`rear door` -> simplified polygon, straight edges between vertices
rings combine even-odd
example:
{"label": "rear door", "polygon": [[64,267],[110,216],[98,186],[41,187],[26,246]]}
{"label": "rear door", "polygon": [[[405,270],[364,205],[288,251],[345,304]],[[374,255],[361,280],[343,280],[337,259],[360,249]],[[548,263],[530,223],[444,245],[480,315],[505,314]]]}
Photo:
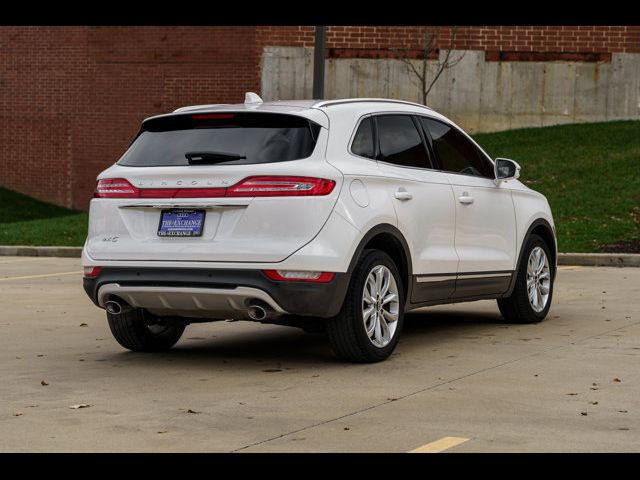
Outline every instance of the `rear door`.
{"label": "rear door", "polygon": [[99,175],[99,197],[91,201],[87,253],[96,260],[143,260],[241,262],[279,262],[306,244],[319,232],[335,204],[341,185],[341,174],[323,159],[328,130],[301,116],[253,112],[224,112],[204,114],[184,114],[158,118],[145,122],[140,133],[117,164]]}
{"label": "rear door", "polygon": [[454,246],[455,218],[455,208],[452,189],[444,173],[434,170],[428,150],[416,119],[410,114],[384,114],[375,116],[378,145],[377,159],[380,171],[387,177],[388,193],[392,198],[398,220],[398,227],[405,235],[411,250],[414,275],[411,302],[416,303],[446,299],[453,293],[458,259]]}
{"label": "rear door", "polygon": [[453,189],[455,200],[456,221],[455,232],[455,247],[459,260],[455,297],[460,298],[502,293],[507,290],[515,262],[516,246],[516,232],[515,213],[510,191],[503,182],[496,186],[494,179],[493,164],[467,136],[451,125],[428,117],[419,117],[429,135],[440,169],[444,171]]}

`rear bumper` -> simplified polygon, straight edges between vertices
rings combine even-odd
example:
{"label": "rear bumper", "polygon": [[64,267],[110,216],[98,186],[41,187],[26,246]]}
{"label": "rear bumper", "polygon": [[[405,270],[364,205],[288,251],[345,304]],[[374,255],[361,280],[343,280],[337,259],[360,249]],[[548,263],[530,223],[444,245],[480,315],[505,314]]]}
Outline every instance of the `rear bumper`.
{"label": "rear bumper", "polygon": [[332,281],[325,283],[272,281],[259,270],[184,268],[165,268],[103,267],[99,275],[92,278],[84,277],[83,284],[86,293],[97,306],[104,307],[104,298],[109,294],[116,295],[125,300],[129,297],[131,305],[163,311],[167,314],[172,311],[177,315],[218,318],[242,318],[242,313],[252,298],[270,304],[276,313],[329,318],[336,315],[342,306],[350,278],[350,273],[337,273]]}

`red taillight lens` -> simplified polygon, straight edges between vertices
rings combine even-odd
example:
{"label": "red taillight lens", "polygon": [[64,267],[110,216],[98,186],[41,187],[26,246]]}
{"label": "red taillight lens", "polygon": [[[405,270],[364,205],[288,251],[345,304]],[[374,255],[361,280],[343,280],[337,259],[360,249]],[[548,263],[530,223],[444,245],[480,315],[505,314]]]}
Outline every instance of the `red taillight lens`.
{"label": "red taillight lens", "polygon": [[140,189],[140,198],[201,198],[224,197],[226,192],[226,188],[169,188],[165,189],[153,188],[148,189]]}
{"label": "red taillight lens", "polygon": [[85,277],[97,277],[101,271],[101,267],[97,266],[92,266],[94,267],[85,267],[83,268]]}
{"label": "red taillight lens", "polygon": [[228,189],[227,196],[231,196],[235,197],[242,196],[250,197],[267,196],[316,196],[329,194],[333,189],[336,181],[319,178],[287,176],[257,176],[255,177],[249,177]]}
{"label": "red taillight lens", "polygon": [[125,179],[120,178],[99,180],[94,197],[99,198],[202,198],[225,197],[263,197],[286,196],[316,196],[329,195],[337,183],[333,180],[311,177],[283,176],[256,176],[247,178],[228,188],[137,188]]}
{"label": "red taillight lens", "polygon": [[125,179],[118,178],[114,179],[103,179],[98,181],[94,196],[97,198],[136,198],[140,196],[140,190],[132,185]]}
{"label": "red taillight lens", "polygon": [[263,272],[269,279],[277,281],[315,282],[324,283],[331,281],[334,277],[336,273],[330,272],[306,271],[278,270],[263,270]]}

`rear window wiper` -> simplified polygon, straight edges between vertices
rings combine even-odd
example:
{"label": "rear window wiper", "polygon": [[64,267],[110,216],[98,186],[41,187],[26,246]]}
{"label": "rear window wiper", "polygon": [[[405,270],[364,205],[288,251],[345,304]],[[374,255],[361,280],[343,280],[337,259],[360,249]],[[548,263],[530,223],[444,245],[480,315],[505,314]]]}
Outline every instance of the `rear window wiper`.
{"label": "rear window wiper", "polygon": [[224,152],[212,151],[197,151],[195,152],[189,152],[185,153],[185,157],[187,158],[190,165],[195,164],[213,164],[237,160],[246,159],[245,155]]}

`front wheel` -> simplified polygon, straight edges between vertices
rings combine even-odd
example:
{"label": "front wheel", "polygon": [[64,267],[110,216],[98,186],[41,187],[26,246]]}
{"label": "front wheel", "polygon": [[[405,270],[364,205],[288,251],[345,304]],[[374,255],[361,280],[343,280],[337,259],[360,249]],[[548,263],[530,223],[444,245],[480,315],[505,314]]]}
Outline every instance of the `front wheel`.
{"label": "front wheel", "polygon": [[390,356],[398,342],[404,319],[404,296],[402,279],[393,260],[384,252],[376,250],[365,250],[354,270],[344,303],[338,315],[327,322],[326,328],[330,343],[337,356],[342,359],[355,362],[376,362],[384,360]]}
{"label": "front wheel", "polygon": [[554,277],[549,248],[543,239],[537,235],[531,235],[525,245],[521,263],[516,273],[516,283],[511,296],[496,300],[503,316],[507,321],[515,323],[536,323],[541,321],[546,317],[551,305]]}
{"label": "front wheel", "polygon": [[132,351],[161,351],[168,350],[181,338],[186,325],[173,322],[155,316],[141,309],[134,309],[118,314],[107,313],[108,324],[114,337],[121,346]]}

